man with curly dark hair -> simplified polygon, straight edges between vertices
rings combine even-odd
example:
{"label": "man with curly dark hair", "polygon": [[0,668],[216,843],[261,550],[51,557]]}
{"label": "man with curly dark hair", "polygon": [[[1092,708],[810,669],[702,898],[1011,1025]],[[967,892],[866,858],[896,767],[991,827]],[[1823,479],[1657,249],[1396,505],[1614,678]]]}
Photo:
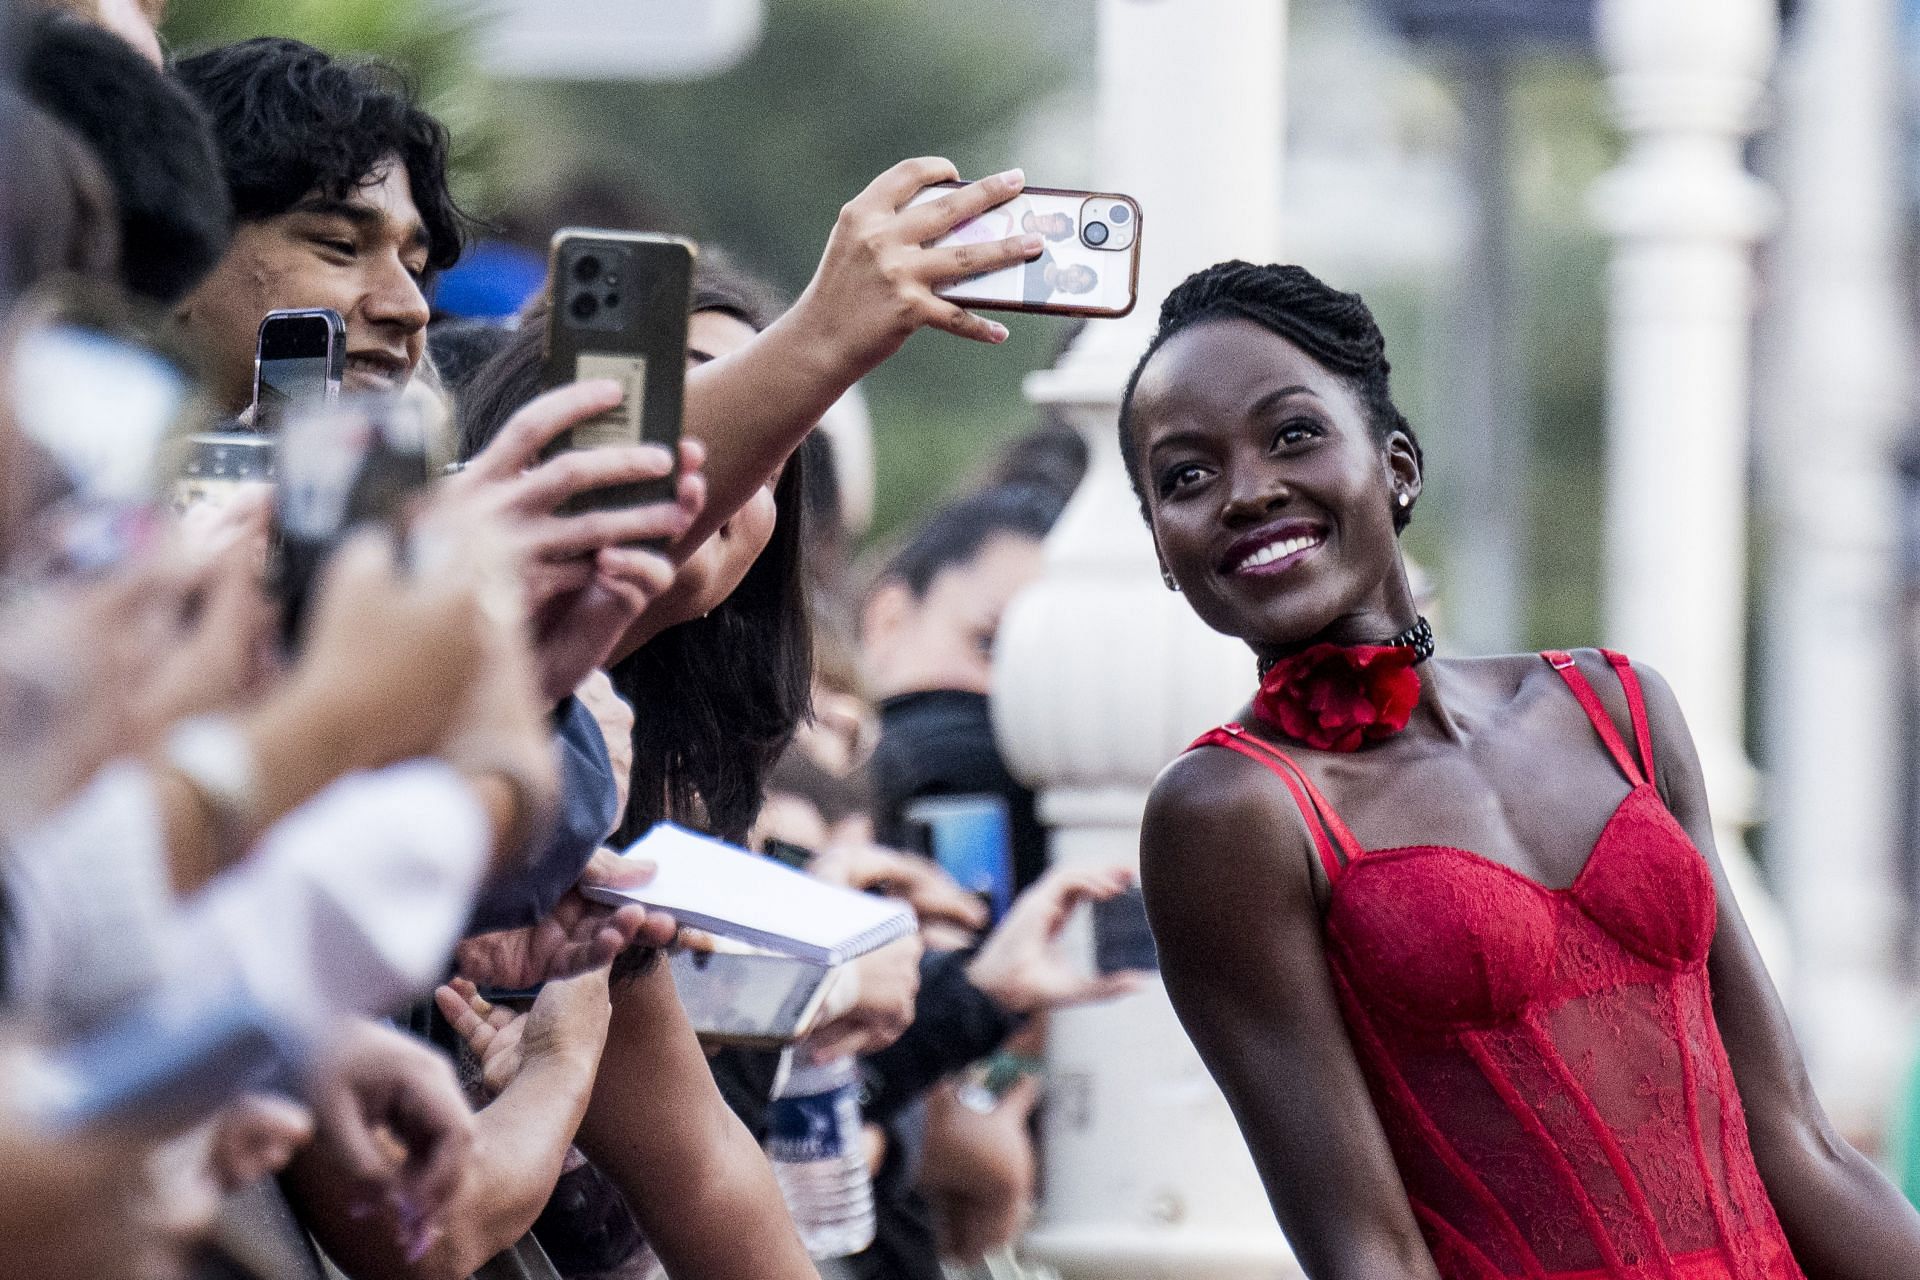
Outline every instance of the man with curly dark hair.
{"label": "man with curly dark hair", "polygon": [[236,412],[249,404],[256,330],[269,310],[294,307],[331,307],[346,320],[348,388],[397,391],[410,379],[422,356],[429,309],[425,288],[432,274],[454,265],[463,250],[463,219],[447,186],[448,135],[444,126],[421,107],[403,78],[381,63],[338,59],[296,40],[264,38],[227,45],[181,60],[175,74],[211,119],[236,217],[235,234],[224,258],[178,310],[179,320],[207,357],[210,385],[223,407]]}

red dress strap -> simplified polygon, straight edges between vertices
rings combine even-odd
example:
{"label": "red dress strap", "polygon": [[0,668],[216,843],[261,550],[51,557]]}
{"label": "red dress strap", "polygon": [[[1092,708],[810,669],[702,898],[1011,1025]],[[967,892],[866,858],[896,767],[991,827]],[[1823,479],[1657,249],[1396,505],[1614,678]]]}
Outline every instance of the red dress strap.
{"label": "red dress strap", "polygon": [[1192,746],[1217,745],[1236,752],[1263,765],[1279,777],[1288,789],[1305,820],[1330,883],[1337,880],[1347,865],[1361,856],[1362,848],[1336,812],[1303,771],[1285,752],[1248,733],[1239,723],[1227,723],[1201,736]]}
{"label": "red dress strap", "polygon": [[1649,719],[1642,687],[1628,656],[1615,651],[1603,649],[1599,650],[1614,669],[1621,683],[1628,703],[1640,764],[1645,777],[1650,781],[1656,777]]}
{"label": "red dress strap", "polygon": [[[1644,785],[1646,779],[1593,688],[1576,664],[1571,654],[1564,651],[1545,651],[1540,656],[1558,672],[1579,702],[1599,736],[1622,771],[1635,787]],[[1650,748],[1647,744],[1645,714],[1638,686],[1624,658],[1617,654],[1607,653],[1608,658],[1622,678],[1634,719],[1636,735],[1650,762]]]}

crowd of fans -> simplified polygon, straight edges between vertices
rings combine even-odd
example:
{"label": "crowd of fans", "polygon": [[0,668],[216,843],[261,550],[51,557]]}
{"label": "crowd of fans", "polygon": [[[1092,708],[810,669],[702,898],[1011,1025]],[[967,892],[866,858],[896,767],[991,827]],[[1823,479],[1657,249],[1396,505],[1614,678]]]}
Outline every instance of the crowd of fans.
{"label": "crowd of fans", "polygon": [[[1036,237],[944,250],[927,243],[1021,188],[1009,172],[905,211],[922,187],[959,176],[944,160],[905,160],[845,204],[808,289],[790,306],[710,252],[695,278],[681,453],[644,444],[552,453],[556,437],[619,402],[611,382],[542,389],[542,318],[476,326],[435,316],[431,283],[461,257],[467,227],[448,190],[449,134],[389,71],[277,38],[165,57],[155,0],[47,1],[14,22],[10,87],[0,91],[0,289],[0,900],[0,1275],[60,1280],[203,1276],[770,1278],[814,1275],[761,1146],[780,1054],[700,1043],[660,957],[700,941],[657,912],[592,903],[582,886],[637,886],[651,871],[614,853],[663,820],[804,862],[811,875],[910,902],[921,930],[854,962],[827,1019],[795,1053],[858,1055],[878,1237],[833,1273],[918,1280],[1001,1249],[1019,1233],[1035,1192],[1034,1110],[1046,1010],[1127,991],[1059,945],[1071,911],[1126,888],[1124,871],[1048,871],[1034,805],[995,752],[986,701],[993,634],[1086,463],[1071,432],[1037,432],[972,493],[923,521],[864,587],[856,581],[823,413],[922,327],[991,344],[1006,331],[935,294],[941,281],[1033,257]],[[434,478],[402,531],[359,531],[322,568],[295,645],[282,644],[269,574],[270,496],[244,486],[183,506],[157,484],[111,556],[74,555],[73,512],[141,447],[110,429],[135,373],[110,360],[51,369],[40,341],[58,316],[101,315],[194,370],[207,424],[247,420],[261,318],[291,307],[331,308],[345,320],[347,386],[417,400],[461,464]],[[997,914],[923,854],[918,802],[960,794],[1003,805],[1012,854],[1012,902]],[[579,495],[675,474],[675,497],[629,509],[581,510]],[[272,1054],[249,1054],[247,1035],[184,1036],[206,1027],[260,1030]]]}

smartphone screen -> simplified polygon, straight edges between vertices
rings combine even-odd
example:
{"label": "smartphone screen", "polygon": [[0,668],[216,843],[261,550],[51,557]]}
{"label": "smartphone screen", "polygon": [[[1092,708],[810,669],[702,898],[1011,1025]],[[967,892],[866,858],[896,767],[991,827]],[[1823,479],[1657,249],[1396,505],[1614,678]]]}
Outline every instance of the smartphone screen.
{"label": "smartphone screen", "polygon": [[427,425],[413,406],[392,396],[346,398],[329,407],[309,409],[289,417],[278,437],[275,521],[279,552],[276,580],[282,607],[282,637],[289,650],[297,645],[313,583],[342,540],[354,529],[369,524],[385,525],[398,534],[408,500],[430,481],[431,467]]}
{"label": "smartphone screen", "polygon": [[324,403],[337,393],[344,356],[344,327],[337,313],[325,310],[271,312],[260,327],[257,351],[253,427],[260,432],[278,430],[294,410]]}
{"label": "smartphone screen", "polygon": [[181,367],[131,336],[58,319],[29,327],[18,337],[10,366],[10,400],[17,426],[38,448],[28,463],[44,473],[34,484],[45,496],[20,554],[24,575],[85,573],[113,568],[153,539],[165,479],[167,447],[188,416],[192,388]]}
{"label": "smartphone screen", "polygon": [[1142,891],[1136,885],[1111,899],[1091,904],[1096,969],[1103,974],[1127,971],[1157,971],[1159,967],[1156,948],[1146,913]]}
{"label": "smartphone screen", "polygon": [[926,797],[912,802],[905,810],[904,817],[918,847],[966,889],[980,897],[996,923],[1005,915],[1014,894],[1011,828],[1006,798],[993,794],[966,795]]}

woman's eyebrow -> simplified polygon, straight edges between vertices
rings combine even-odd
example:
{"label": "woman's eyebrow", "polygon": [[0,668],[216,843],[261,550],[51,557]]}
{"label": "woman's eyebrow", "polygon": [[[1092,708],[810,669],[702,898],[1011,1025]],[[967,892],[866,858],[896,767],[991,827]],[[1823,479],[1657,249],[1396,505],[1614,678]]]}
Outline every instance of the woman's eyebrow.
{"label": "woman's eyebrow", "polygon": [[1256,399],[1249,410],[1249,416],[1256,416],[1274,407],[1285,400],[1300,396],[1319,399],[1318,393],[1309,387],[1297,384],[1284,387],[1265,393]]}
{"label": "woman's eyebrow", "polygon": [[1164,450],[1179,447],[1203,447],[1208,441],[1208,437],[1203,433],[1195,431],[1177,431],[1154,440],[1147,450],[1149,458]]}

